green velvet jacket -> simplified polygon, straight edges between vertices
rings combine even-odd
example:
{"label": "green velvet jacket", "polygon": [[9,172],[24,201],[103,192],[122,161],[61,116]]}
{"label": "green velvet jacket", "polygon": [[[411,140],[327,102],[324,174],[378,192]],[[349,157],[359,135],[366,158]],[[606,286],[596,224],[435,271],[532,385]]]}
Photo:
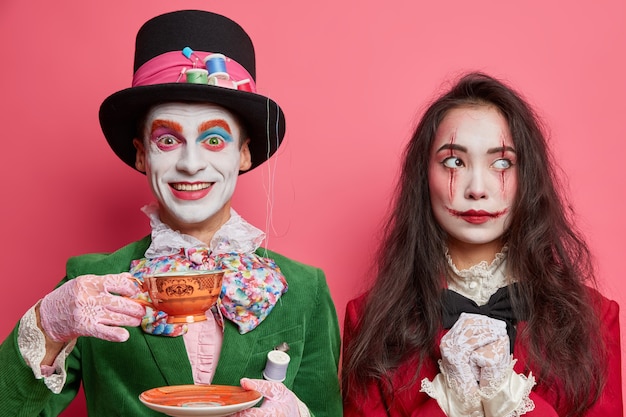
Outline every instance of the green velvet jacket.
{"label": "green velvet jacket", "polygon": [[[90,337],[81,337],[66,362],[68,378],[61,394],[53,394],[42,381],[35,379],[31,369],[24,363],[17,346],[17,326],[0,347],[0,416],[56,416],[73,400],[82,382],[86,399],[89,416],[161,416],[138,401],[138,395],[144,390],[166,385],[193,384],[192,373],[182,337],[170,337],[147,335],[139,328],[128,328],[131,337],[124,343],[109,342]],[[282,342],[288,342],[291,359],[284,384],[296,394],[316,417],[338,417],[342,415],[341,397],[338,379],[338,368],[340,337],[336,313],[323,272],[318,269],[298,263],[268,250],[266,257],[274,259],[288,281],[289,287],[268,317],[254,330],[244,335],[240,334],[234,324],[226,320],[222,349],[212,384],[238,385],[241,377],[261,379],[268,352]],[[63,282],[81,275],[128,272],[130,260],[142,258],[151,240],[147,237],[110,254],[92,254],[71,258],[67,264],[67,275]]]}

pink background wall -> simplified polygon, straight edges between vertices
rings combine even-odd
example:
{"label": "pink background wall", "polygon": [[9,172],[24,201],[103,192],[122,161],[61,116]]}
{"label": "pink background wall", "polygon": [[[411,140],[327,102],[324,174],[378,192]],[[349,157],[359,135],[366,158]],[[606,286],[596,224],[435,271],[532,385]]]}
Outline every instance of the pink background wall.
{"label": "pink background wall", "polygon": [[3,247],[0,260],[3,266],[0,338],[4,339],[18,319],[64,275],[65,258],[87,252],[113,250],[148,233],[148,224],[138,209],[151,199],[144,178],[115,158],[100,132],[96,113],[106,95],[130,85],[134,36],[141,23],[154,15],[179,8],[202,8],[223,13],[245,26],[258,50],[258,89],[278,101],[287,115],[287,134],[283,147],[271,164],[241,177],[234,205],[245,218],[268,232],[270,248],[325,270],[341,321],[346,302],[364,288],[379,230],[397,174],[400,155],[419,111],[447,80],[467,69],[482,70],[507,80],[525,94],[549,124],[555,156],[569,179],[572,201],[596,257],[603,292],[626,308],[626,286],[623,276],[626,201],[624,98],[626,91],[626,3],[621,0],[604,0],[596,4],[535,0],[508,2],[493,0],[432,2],[316,1],[211,1],[113,0],[98,2],[71,0],[60,2],[4,0],[0,6],[0,50],[3,56],[0,80],[3,160],[0,170],[5,186],[0,212]]}

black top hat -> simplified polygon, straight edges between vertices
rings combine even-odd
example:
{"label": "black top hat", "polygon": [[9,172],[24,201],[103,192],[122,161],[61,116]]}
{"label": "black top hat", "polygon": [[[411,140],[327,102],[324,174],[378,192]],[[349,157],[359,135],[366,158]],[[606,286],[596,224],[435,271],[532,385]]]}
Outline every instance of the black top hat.
{"label": "black top hat", "polygon": [[[138,31],[135,50],[133,86],[115,93],[105,99],[100,108],[99,117],[102,130],[111,148],[125,163],[134,168],[136,151],[132,143],[137,134],[138,122],[154,104],[166,102],[204,102],[219,105],[231,111],[241,120],[250,139],[249,146],[252,158],[252,169],[271,157],[275,153],[283,139],[285,131],[285,119],[281,108],[271,99],[255,93],[255,54],[251,39],[237,23],[221,15],[199,10],[184,10],[164,14],[147,21]],[[203,74],[197,76],[198,69]]]}

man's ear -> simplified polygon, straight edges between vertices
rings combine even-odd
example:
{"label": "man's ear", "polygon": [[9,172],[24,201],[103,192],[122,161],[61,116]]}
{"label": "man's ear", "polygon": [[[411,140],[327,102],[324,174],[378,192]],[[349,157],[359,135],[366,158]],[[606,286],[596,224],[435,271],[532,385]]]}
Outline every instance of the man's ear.
{"label": "man's ear", "polygon": [[240,166],[239,170],[242,172],[246,171],[250,169],[252,163],[251,159],[251,155],[248,144],[250,140],[248,139],[247,138],[241,147],[240,152]]}
{"label": "man's ear", "polygon": [[139,171],[144,173],[146,172],[145,153],[145,148],[143,142],[137,138],[133,139],[133,144],[137,151],[136,153],[135,168]]}

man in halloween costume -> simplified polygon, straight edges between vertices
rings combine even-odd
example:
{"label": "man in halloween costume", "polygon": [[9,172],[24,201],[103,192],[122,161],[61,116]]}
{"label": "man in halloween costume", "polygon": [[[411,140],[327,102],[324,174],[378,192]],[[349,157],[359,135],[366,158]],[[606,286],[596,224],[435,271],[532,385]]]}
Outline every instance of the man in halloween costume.
{"label": "man in halloween costume", "polygon": [[[230,206],[238,175],[256,167],[275,153],[285,133],[284,113],[274,101],[256,93],[254,48],[249,37],[240,26],[228,18],[205,11],[187,10],[160,15],[146,22],[137,34],[133,86],[109,96],[100,107],[100,124],[109,144],[125,163],[145,174],[156,201],[142,209],[150,219],[152,234],[113,253],[78,256],[67,261],[66,276],[57,288],[32,307],[0,347],[0,416],[57,416],[74,398],[82,382],[90,416],[160,416],[140,402],[138,395],[155,387],[191,384],[240,385],[264,394],[261,405],[239,412],[238,416],[340,416],[342,412],[337,370],[340,340],[336,314],[322,270],[295,262],[259,246],[265,234],[243,220]],[[132,300],[146,296],[137,284],[145,275],[169,271],[217,269],[225,270],[222,292],[216,306],[206,313],[206,320],[189,323],[170,323],[166,313]],[[282,383],[263,377],[268,353],[280,345],[288,346],[289,361]]]}

